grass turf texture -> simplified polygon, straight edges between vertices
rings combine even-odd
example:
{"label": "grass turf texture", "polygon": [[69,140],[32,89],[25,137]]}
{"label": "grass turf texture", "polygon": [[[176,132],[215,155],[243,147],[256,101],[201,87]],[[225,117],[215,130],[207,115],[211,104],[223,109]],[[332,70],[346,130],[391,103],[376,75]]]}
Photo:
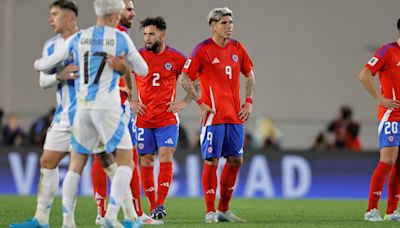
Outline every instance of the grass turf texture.
{"label": "grass turf texture", "polygon": [[[363,221],[363,215],[367,202],[355,200],[348,201],[340,200],[293,200],[271,199],[233,199],[231,206],[232,210],[239,216],[248,220],[248,222],[239,224],[229,223],[204,224],[204,204],[202,199],[198,198],[168,198],[165,205],[168,215],[164,220],[166,224],[162,227],[308,227],[399,227],[399,222],[388,222],[374,223]],[[18,196],[0,195],[0,227],[8,227],[9,223],[19,222],[32,217],[34,213],[36,205],[36,197],[32,196]],[[75,215],[76,221],[78,227],[95,227],[94,222],[96,215],[95,205],[93,199],[89,197],[79,197]],[[61,198],[57,197],[54,202],[50,222],[50,227],[61,227],[62,221]],[[144,211],[149,214],[146,202],[142,199]],[[385,203],[380,204],[381,212],[384,213]]]}

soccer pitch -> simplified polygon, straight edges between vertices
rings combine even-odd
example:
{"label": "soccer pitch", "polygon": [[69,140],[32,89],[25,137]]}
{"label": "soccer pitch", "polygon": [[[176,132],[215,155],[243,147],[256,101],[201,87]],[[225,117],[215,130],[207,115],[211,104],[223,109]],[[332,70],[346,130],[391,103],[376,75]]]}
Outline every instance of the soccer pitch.
{"label": "soccer pitch", "polygon": [[[343,200],[294,200],[272,199],[233,199],[231,203],[232,210],[240,216],[248,220],[247,223],[234,224],[232,223],[204,224],[204,207],[203,200],[199,198],[168,198],[165,205],[168,213],[168,217],[164,219],[165,223],[164,227],[277,227],[399,227],[399,223],[392,222],[371,223],[362,220],[367,201],[351,200],[347,201]],[[20,196],[2,195],[0,198],[0,227],[8,227],[9,223],[16,222],[32,217],[35,209],[36,196]],[[78,227],[98,227],[94,225],[96,213],[95,205],[92,198],[88,197],[79,197],[75,215],[76,221]],[[62,221],[61,202],[61,198],[57,197],[54,202],[53,209],[50,220],[51,227],[61,227]],[[147,203],[142,199],[144,209],[147,213]],[[382,203],[379,207],[385,208],[386,204]]]}

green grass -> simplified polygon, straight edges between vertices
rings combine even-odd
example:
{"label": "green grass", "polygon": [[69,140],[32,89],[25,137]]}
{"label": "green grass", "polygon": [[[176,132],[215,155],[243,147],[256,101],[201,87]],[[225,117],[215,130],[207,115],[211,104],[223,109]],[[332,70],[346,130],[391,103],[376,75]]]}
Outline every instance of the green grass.
{"label": "green grass", "polygon": [[[203,222],[204,216],[204,205],[202,199],[198,198],[193,199],[189,198],[168,198],[165,206],[169,215],[165,220],[165,227],[308,227],[399,227],[399,223],[393,222],[375,223],[371,223],[363,221],[363,215],[367,201],[313,200],[249,199],[234,199],[231,203],[231,208],[238,215],[248,220],[248,223],[244,224],[221,223],[217,224],[206,224]],[[8,196],[4,195],[0,197],[0,227],[7,227],[10,223],[22,221],[33,216],[36,205],[36,198],[31,196],[27,197],[17,196]],[[86,197],[79,197],[75,215],[77,227],[95,227],[94,222],[96,211],[92,198]],[[61,200],[58,196],[54,203],[50,221],[51,227],[60,227],[62,223]],[[148,212],[145,201],[143,207]],[[384,209],[386,205],[382,203],[380,207]]]}

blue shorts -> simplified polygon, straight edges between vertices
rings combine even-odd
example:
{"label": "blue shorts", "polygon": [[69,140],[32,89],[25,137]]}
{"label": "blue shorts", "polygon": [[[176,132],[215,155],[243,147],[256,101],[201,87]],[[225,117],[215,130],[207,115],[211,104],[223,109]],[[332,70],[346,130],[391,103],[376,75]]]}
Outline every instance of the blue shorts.
{"label": "blue shorts", "polygon": [[239,157],[243,156],[244,136],[244,125],[240,124],[217,124],[219,125],[203,126],[201,129],[200,141],[202,154],[203,159],[216,158],[233,156],[235,157]]}
{"label": "blue shorts", "polygon": [[388,121],[378,122],[379,143],[379,149],[381,149],[387,147],[399,147],[400,145],[400,134],[399,130],[400,122],[395,122],[397,121],[391,122]]}
{"label": "blue shorts", "polygon": [[158,128],[136,128],[136,138],[138,146],[138,154],[141,155],[148,154],[152,154],[156,153],[157,149],[161,147],[167,147],[176,148],[178,139],[179,131],[179,125],[169,125],[169,126]]}
{"label": "blue shorts", "polygon": [[125,123],[128,128],[132,142],[132,146],[136,146],[137,143],[136,138],[136,131],[135,120],[135,116],[130,107],[128,102],[128,104],[124,104],[121,106],[123,111],[123,116]]}

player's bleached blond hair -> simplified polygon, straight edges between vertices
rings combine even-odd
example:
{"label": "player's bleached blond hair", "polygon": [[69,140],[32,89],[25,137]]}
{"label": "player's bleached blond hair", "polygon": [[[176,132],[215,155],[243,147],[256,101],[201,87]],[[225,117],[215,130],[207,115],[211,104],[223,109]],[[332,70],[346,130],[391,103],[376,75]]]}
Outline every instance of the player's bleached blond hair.
{"label": "player's bleached blond hair", "polygon": [[102,17],[117,12],[122,12],[123,9],[124,11],[125,5],[125,4],[123,0],[95,0],[94,2],[94,6],[95,12],[97,16]]}
{"label": "player's bleached blond hair", "polygon": [[227,7],[224,7],[220,8],[215,8],[210,11],[207,17],[207,19],[210,26],[213,21],[217,22],[224,16],[233,16],[233,12]]}

